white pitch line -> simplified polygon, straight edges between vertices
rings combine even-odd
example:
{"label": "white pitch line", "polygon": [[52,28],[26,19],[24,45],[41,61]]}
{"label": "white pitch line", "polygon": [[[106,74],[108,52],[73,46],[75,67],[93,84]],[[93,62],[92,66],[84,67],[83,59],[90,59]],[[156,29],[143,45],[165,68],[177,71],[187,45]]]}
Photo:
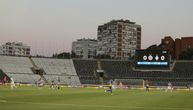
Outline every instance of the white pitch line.
{"label": "white pitch line", "polygon": [[42,105],[42,104],[46,105],[61,106],[72,106],[76,107],[74,106],[83,107],[91,107],[106,108],[118,108],[133,109],[150,109],[157,110],[155,109],[168,110],[193,110],[193,109],[189,108],[182,108],[168,107],[147,107],[133,106],[118,106],[104,105],[90,105],[76,104],[65,104],[51,103],[44,103],[30,102],[11,102],[13,101],[7,102],[6,100],[6,103],[18,103],[29,104],[33,104]]}

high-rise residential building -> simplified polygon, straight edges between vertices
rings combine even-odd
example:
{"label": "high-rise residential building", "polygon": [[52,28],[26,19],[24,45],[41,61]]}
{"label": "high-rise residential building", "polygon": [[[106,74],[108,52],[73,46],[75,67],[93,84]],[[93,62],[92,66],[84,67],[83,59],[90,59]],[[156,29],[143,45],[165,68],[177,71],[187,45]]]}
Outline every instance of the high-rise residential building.
{"label": "high-rise residential building", "polygon": [[83,38],[85,39],[78,39],[78,40],[73,42],[72,45],[72,52],[73,52],[78,56],[82,58],[92,58],[96,57],[97,42],[97,40],[93,39],[87,39]]}
{"label": "high-rise residential building", "polygon": [[11,42],[13,43],[9,42],[8,42],[4,44],[3,44],[1,48],[1,52],[3,52],[0,54],[4,55],[13,56],[30,56],[30,46],[27,46],[27,45],[20,42],[19,43]]}
{"label": "high-rise residential building", "polygon": [[126,59],[130,58],[135,55],[135,50],[137,49],[141,49],[141,26],[135,23],[136,22],[132,22],[129,20],[124,20],[120,19],[122,20],[113,20],[105,24],[98,26],[98,30],[97,37],[98,42],[97,55],[108,55],[112,58],[117,59]]}

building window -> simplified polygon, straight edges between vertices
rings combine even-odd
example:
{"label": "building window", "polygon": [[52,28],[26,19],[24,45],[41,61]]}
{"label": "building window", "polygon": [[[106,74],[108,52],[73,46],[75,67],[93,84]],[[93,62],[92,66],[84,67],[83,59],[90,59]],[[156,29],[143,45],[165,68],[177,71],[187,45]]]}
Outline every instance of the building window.
{"label": "building window", "polygon": [[119,48],[118,47],[118,51],[121,51],[123,49]]}
{"label": "building window", "polygon": [[137,28],[137,31],[141,31],[141,28]]}
{"label": "building window", "polygon": [[119,23],[118,28],[122,28],[122,24],[121,26]]}
{"label": "building window", "polygon": [[122,37],[122,34],[118,34],[118,37]]}
{"label": "building window", "polygon": [[122,29],[118,29],[118,33],[122,33]]}
{"label": "building window", "polygon": [[120,38],[119,37],[118,42],[122,42],[122,39]]}

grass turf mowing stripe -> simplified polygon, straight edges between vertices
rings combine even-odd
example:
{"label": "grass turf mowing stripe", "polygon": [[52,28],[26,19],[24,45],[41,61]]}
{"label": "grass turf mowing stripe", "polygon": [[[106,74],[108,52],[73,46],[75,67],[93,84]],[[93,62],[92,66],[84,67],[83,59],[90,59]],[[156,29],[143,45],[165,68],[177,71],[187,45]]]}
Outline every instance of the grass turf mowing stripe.
{"label": "grass turf mowing stripe", "polygon": [[74,107],[72,106],[77,107],[90,107],[105,108],[117,108],[118,110],[118,108],[122,109],[120,108],[131,109],[150,109],[154,110],[158,109],[167,110],[193,110],[190,108],[183,108],[167,107],[142,107],[138,106],[140,107],[136,106],[118,106],[102,105],[89,105],[73,104],[67,104],[51,103],[45,103],[29,102],[18,102],[8,101],[10,102],[3,100],[1,101],[6,101],[3,103],[22,104],[29,104],[44,105],[59,106],[70,106]]}
{"label": "grass turf mowing stripe", "polygon": [[8,101],[5,100],[1,100],[0,98],[0,103],[4,103]]}

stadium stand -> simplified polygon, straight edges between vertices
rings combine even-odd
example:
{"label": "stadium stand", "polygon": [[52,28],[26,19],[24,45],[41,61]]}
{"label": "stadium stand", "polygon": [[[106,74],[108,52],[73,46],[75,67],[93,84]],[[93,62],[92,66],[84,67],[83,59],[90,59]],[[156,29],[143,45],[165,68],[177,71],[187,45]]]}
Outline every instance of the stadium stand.
{"label": "stadium stand", "polygon": [[37,79],[40,79],[40,76],[39,75],[31,74],[23,74],[19,73],[21,74],[12,73],[8,73],[6,74],[10,77],[13,77],[14,81],[14,82],[18,83],[27,84],[37,84],[35,83],[39,80]]}
{"label": "stadium stand", "polygon": [[73,64],[72,60],[66,59],[57,59],[41,58],[32,58],[32,59],[38,67],[43,68],[46,73],[47,74],[54,75],[52,74],[57,75],[76,75],[76,72],[74,67]]}
{"label": "stadium stand", "polygon": [[5,56],[0,56],[0,63],[1,61],[0,66],[0,68],[6,73],[22,73],[29,74],[33,74],[33,73],[30,68],[32,67],[32,65],[29,60],[29,58],[25,57],[21,57]]}
{"label": "stadium stand", "polygon": [[44,75],[44,76],[47,80],[49,83],[50,85],[53,80],[56,85],[58,82],[60,82],[60,84],[70,85],[75,86],[79,86],[80,84],[80,82],[78,76],[71,76],[57,75]]}
{"label": "stadium stand", "polygon": [[57,82],[60,80],[61,85],[62,84],[65,84],[70,85],[68,84],[75,86],[80,85],[80,81],[77,75],[76,71],[74,67],[73,61],[70,59],[62,59],[40,58],[32,58],[32,59],[37,67],[38,67],[44,70],[45,74],[43,75],[47,80],[50,84],[52,81]]}
{"label": "stadium stand", "polygon": [[170,82],[171,82],[173,86],[183,86],[192,85],[192,80],[186,79],[162,79],[164,78],[160,79],[152,79],[152,78],[147,80],[150,82],[151,86],[167,86],[169,81]]}
{"label": "stadium stand", "polygon": [[132,61],[128,61],[110,60],[100,60],[100,62],[97,60],[76,60],[78,59],[74,60],[73,59],[76,70],[82,84],[99,84],[99,78],[96,73],[97,67],[100,67],[101,70],[104,70],[104,84],[107,84],[108,80],[111,79],[138,79],[147,80],[153,83],[151,84],[154,85],[159,85],[163,86],[163,85],[167,86],[168,82],[171,82],[175,84],[173,85],[180,86],[184,86],[188,85],[193,82],[193,69],[192,67],[193,63],[191,62],[187,62],[175,61],[175,63],[173,63],[172,68],[171,70],[163,70],[156,71],[150,70],[142,71],[144,70],[138,71],[133,70],[133,65]]}
{"label": "stadium stand", "polygon": [[103,60],[105,61],[101,61],[101,68],[104,70],[108,77],[112,77],[113,79],[115,78],[119,78],[127,76],[127,74],[129,71],[133,71],[131,69],[131,62],[127,61],[115,61],[117,60],[113,61],[109,60]]}
{"label": "stadium stand", "polygon": [[[167,86],[168,82],[172,82],[176,86],[184,86],[193,84],[193,61],[173,61],[176,63],[172,63],[170,70],[161,70],[157,71],[149,70],[143,71],[145,70],[135,70],[132,61],[112,60],[101,60],[91,59],[87,60],[81,59],[65,59],[43,58],[32,58],[24,57],[4,56],[0,56],[0,71],[0,78],[2,78],[4,72],[8,76],[14,78],[15,82],[22,83],[28,83],[33,84],[37,82],[43,76],[50,85],[53,80],[55,84],[60,81],[61,85],[62,84],[75,86],[83,84],[108,84],[108,80],[113,79],[127,79],[133,84],[137,84],[136,81],[141,80],[148,80],[152,86]],[[44,72],[43,74],[34,73],[33,68],[40,70]],[[104,71],[102,75],[98,73],[98,69]],[[101,83],[101,79],[103,79],[103,83]]]}
{"label": "stadium stand", "polygon": [[13,77],[13,79],[14,79],[16,83],[22,83],[35,84],[35,83],[40,77],[39,75],[35,75],[32,71],[31,69],[32,65],[28,57],[22,57],[6,56],[0,56],[0,70],[1,68],[3,72],[9,77]]}
{"label": "stadium stand", "polygon": [[193,73],[193,61],[176,61],[176,63],[174,69],[175,72],[188,73]]}
{"label": "stadium stand", "polygon": [[147,80],[153,83],[151,84],[154,85],[161,85],[161,86],[165,85],[165,86],[170,82],[174,83],[174,85],[179,86],[185,86],[193,83],[193,62],[189,61],[183,61],[185,62],[180,61],[176,61],[173,66],[174,69],[171,71],[159,70],[161,71],[154,71],[150,70],[144,71],[134,71],[132,66],[132,62],[128,61],[113,61],[103,60],[105,61],[101,61],[101,64],[102,68],[105,72],[109,78],[116,79],[126,79],[124,78],[131,79],[140,79]]}
{"label": "stadium stand", "polygon": [[95,60],[87,60],[75,59],[73,60],[76,71],[79,77],[82,84],[99,84],[99,80],[96,73],[97,67],[97,61]]}

